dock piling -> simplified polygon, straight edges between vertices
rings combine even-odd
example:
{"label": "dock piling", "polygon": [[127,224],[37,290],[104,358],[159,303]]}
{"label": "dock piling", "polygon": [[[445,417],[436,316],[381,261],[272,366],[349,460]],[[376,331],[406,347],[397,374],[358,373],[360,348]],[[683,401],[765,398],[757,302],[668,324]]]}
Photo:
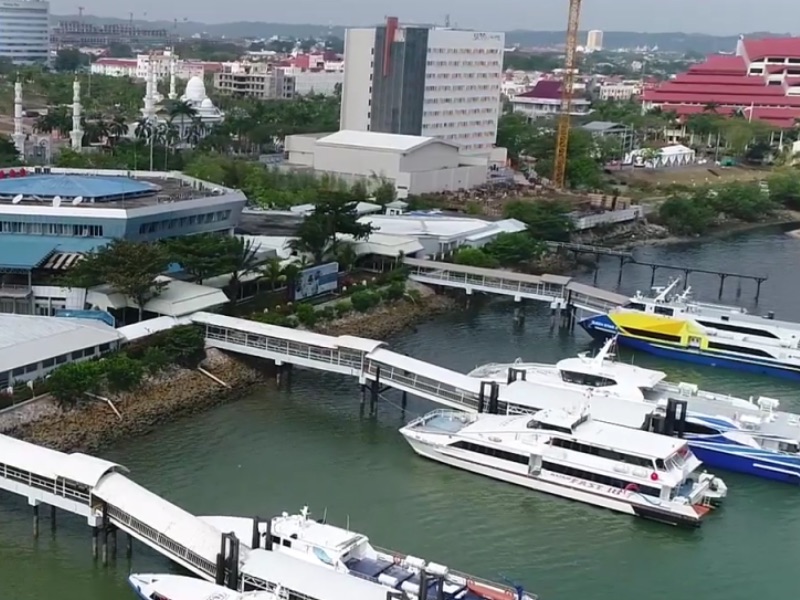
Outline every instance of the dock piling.
{"label": "dock piling", "polygon": [[50,506],[50,517],[51,531],[55,532],[56,530],[56,507],[54,506]]}
{"label": "dock piling", "polygon": [[38,504],[34,504],[32,508],[33,508],[33,534],[34,538],[38,538],[39,534],[39,508]]}
{"label": "dock piling", "polygon": [[109,552],[108,541],[108,527],[103,527],[101,534],[102,534],[101,545],[101,555],[103,567],[108,565]]}
{"label": "dock piling", "polygon": [[93,559],[98,559],[98,544],[99,528],[96,526],[92,526],[92,555]]}
{"label": "dock piling", "polygon": [[132,557],[132,547],[133,537],[129,534],[127,535],[126,536],[126,558],[130,560]]}
{"label": "dock piling", "polygon": [[111,560],[115,562],[117,555],[117,529],[115,526],[111,526],[110,535],[111,536],[110,551]]}

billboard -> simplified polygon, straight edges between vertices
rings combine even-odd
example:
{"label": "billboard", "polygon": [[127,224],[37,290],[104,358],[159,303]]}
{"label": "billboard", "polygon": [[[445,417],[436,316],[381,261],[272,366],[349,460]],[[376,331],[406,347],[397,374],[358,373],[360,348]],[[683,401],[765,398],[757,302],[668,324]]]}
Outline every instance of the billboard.
{"label": "billboard", "polygon": [[332,262],[302,270],[297,277],[294,288],[294,293],[293,297],[295,301],[299,301],[317,296],[323,294],[335,292],[338,287],[338,275],[339,267],[338,262]]}

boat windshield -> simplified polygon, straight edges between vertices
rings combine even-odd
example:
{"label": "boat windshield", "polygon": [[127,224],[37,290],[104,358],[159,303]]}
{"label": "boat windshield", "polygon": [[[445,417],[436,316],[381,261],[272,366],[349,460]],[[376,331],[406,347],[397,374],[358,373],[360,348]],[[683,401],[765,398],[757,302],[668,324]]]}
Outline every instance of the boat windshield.
{"label": "boat windshield", "polygon": [[779,452],[787,454],[800,454],[800,443],[793,441],[783,441],[779,443]]}
{"label": "boat windshield", "polygon": [[635,302],[631,301],[624,305],[624,308],[631,310],[635,310],[644,312],[646,309],[646,305],[644,304],[639,302]]}
{"label": "boat windshield", "polygon": [[685,464],[693,455],[687,446],[682,446],[676,453],[667,458],[665,462],[667,470],[678,469],[678,470],[682,469]]}

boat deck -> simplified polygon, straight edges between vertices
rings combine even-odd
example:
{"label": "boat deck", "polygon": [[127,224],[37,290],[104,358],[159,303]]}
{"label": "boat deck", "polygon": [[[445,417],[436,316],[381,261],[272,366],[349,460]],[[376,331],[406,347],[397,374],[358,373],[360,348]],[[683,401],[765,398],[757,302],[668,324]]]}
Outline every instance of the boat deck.
{"label": "boat deck", "polygon": [[[350,570],[351,574],[364,577],[398,589],[410,591],[414,594],[418,593],[420,582],[420,575],[416,573],[403,568],[390,561],[369,559],[351,559],[345,564]],[[445,600],[486,600],[481,596],[476,594],[467,588],[466,582],[462,585],[446,581],[444,585],[444,592],[443,596]],[[425,600],[438,600],[437,581],[433,578],[429,583]]]}
{"label": "boat deck", "polygon": [[410,429],[415,429],[419,430],[453,434],[457,433],[473,422],[475,418],[468,414],[456,411],[438,410],[421,418],[411,422],[406,427]]}

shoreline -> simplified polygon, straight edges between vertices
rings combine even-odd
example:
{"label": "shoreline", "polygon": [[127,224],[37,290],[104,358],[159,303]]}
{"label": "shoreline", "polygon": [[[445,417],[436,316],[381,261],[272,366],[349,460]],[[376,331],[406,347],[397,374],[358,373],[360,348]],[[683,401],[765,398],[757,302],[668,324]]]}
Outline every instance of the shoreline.
{"label": "shoreline", "polygon": [[[145,383],[136,390],[113,398],[114,405],[121,415],[121,420],[106,403],[98,401],[88,402],[70,410],[60,409],[49,395],[0,412],[0,434],[6,435],[63,452],[95,452],[120,440],[149,433],[161,424],[178,420],[240,398],[256,387],[267,391],[275,389],[275,366],[267,361],[255,360],[249,357],[225,353],[212,347],[206,349],[206,357],[199,365],[231,387],[224,387],[199,371],[176,367]],[[433,316],[456,309],[456,301],[418,284],[413,284],[421,293],[419,302],[404,300],[380,306],[366,313],[349,315],[313,330],[328,335],[350,335],[380,340],[415,326]]]}

